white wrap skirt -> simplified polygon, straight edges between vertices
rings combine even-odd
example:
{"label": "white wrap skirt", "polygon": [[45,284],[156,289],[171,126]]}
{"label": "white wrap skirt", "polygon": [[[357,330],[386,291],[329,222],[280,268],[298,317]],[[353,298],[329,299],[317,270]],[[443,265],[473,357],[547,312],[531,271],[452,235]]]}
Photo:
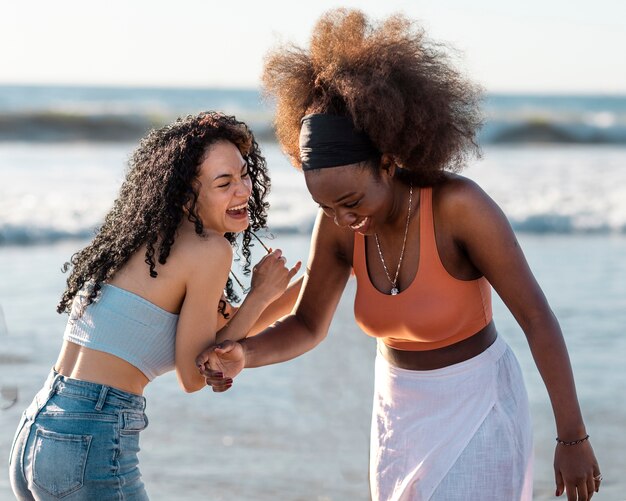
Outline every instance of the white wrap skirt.
{"label": "white wrap skirt", "polygon": [[424,371],[406,370],[390,365],[379,352],[375,363],[375,383],[370,452],[370,484],[373,501],[449,501],[475,499],[499,501],[532,500],[532,434],[528,400],[519,364],[505,341],[499,335],[495,342],[484,352],[469,360],[440,369]]}

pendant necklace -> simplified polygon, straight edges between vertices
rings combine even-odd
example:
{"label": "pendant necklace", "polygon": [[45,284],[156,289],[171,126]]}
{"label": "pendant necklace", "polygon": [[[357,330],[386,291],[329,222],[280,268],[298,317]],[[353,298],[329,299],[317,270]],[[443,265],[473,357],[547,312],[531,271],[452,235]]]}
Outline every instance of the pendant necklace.
{"label": "pendant necklace", "polygon": [[387,278],[391,284],[392,287],[390,291],[390,295],[397,295],[399,292],[397,285],[397,281],[403,258],[411,215],[412,199],[412,185],[410,186],[407,218],[402,246],[399,260],[393,280],[388,271],[382,252],[377,233],[374,234],[379,255]]}

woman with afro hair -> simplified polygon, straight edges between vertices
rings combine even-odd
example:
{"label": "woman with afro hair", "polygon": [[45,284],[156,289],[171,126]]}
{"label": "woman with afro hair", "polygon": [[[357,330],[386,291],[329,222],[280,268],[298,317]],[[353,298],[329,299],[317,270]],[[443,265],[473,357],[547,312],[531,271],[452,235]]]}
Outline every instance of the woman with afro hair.
{"label": "woman with afro hair", "polygon": [[235,118],[212,111],[181,119],[146,136],[132,156],[128,172],[117,199],[92,242],[73,256],[64,268],[72,270],[57,310],[69,314],[62,350],[46,382],[22,417],[11,449],[10,474],[12,487],[18,500],[68,499],[79,500],[147,499],[137,462],[139,432],[146,427],[144,388],[154,377],[175,369],[180,384],[187,393],[202,389],[206,383],[194,364],[197,354],[204,348],[225,339],[238,340],[255,333],[290,311],[299,291],[301,281],[288,284],[301,265],[288,269],[280,250],[271,251],[254,266],[250,291],[238,310],[228,303],[237,299],[229,276],[236,236],[240,233],[245,270],[249,274],[252,232],[265,227],[269,181],[266,165],[250,130]]}
{"label": "woman with afro hair", "polygon": [[578,405],[571,367],[561,330],[528,266],[509,223],[497,205],[475,183],[457,174],[469,156],[479,152],[475,139],[481,120],[478,105],[481,93],[451,66],[445,47],[428,40],[420,27],[399,14],[374,25],[359,11],[339,9],[326,14],[316,23],[308,50],[288,45],[269,54],[264,71],[265,90],[276,99],[276,131],[280,143],[296,167],[302,168],[309,192],[321,209],[314,230],[311,255],[301,297],[293,313],[258,336],[206,349],[197,359],[209,384],[222,391],[240,370],[288,360],[314,347],[326,336],[333,315],[351,272],[356,276],[355,318],[364,332],[378,338],[370,453],[370,486],[373,500],[483,500],[506,501],[532,499],[532,432],[527,397],[518,361],[497,331],[492,317],[491,288],[496,290],[523,329],[553,405],[558,435],[554,460],[557,494],[567,490],[568,500],[587,500],[599,489],[601,476]]}

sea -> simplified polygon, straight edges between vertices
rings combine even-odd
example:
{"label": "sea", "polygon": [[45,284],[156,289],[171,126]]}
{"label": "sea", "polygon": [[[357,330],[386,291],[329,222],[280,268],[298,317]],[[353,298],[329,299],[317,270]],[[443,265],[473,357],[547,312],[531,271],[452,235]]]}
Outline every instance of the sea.
{"label": "sea", "polygon": [[[306,260],[316,207],[308,195],[301,174],[289,164],[272,134],[272,104],[255,89],[199,89],[0,86],[0,457],[8,457],[15,425],[56,359],[66,318],[54,311],[66,280],[60,266],[91,238],[114,199],[125,174],[126,163],[138,140],[148,129],[187,114],[209,109],[222,110],[247,122],[258,138],[272,177],[269,229],[262,237],[283,250],[289,261]],[[626,335],[626,96],[487,94],[484,103],[486,123],[480,135],[483,157],[469,161],[464,174],[479,183],[507,214],[534,273],[561,324],[574,369],[580,403],[605,480],[596,500],[626,501],[626,402]],[[243,372],[228,392],[216,395],[209,390],[185,395],[171,373],[156,379],[146,390],[150,424],[142,437],[141,468],[151,500],[179,500],[200,496],[216,500],[294,500],[331,501],[368,500],[367,469],[375,342],[360,332],[353,319],[354,282],[349,282],[326,340],[314,350],[290,362]],[[535,438],[535,499],[552,499],[555,491],[552,463],[555,427],[548,396],[533,361],[523,333],[503,303],[495,296],[494,313],[499,332],[513,348],[523,368],[531,404]],[[0,474],[0,500],[13,499],[6,474]]]}

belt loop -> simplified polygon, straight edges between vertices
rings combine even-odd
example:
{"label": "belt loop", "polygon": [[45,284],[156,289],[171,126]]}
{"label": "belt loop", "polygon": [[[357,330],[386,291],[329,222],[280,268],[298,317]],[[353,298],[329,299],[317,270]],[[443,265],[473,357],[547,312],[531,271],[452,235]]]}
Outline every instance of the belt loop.
{"label": "belt loop", "polygon": [[95,410],[101,411],[105,403],[109,388],[108,386],[102,385],[99,397],[95,407]]}
{"label": "belt loop", "polygon": [[54,394],[55,394],[57,389],[61,383],[62,375],[58,373],[54,372],[52,373],[51,373],[49,377],[52,376],[51,379],[48,389],[48,393],[45,398],[46,403]]}

